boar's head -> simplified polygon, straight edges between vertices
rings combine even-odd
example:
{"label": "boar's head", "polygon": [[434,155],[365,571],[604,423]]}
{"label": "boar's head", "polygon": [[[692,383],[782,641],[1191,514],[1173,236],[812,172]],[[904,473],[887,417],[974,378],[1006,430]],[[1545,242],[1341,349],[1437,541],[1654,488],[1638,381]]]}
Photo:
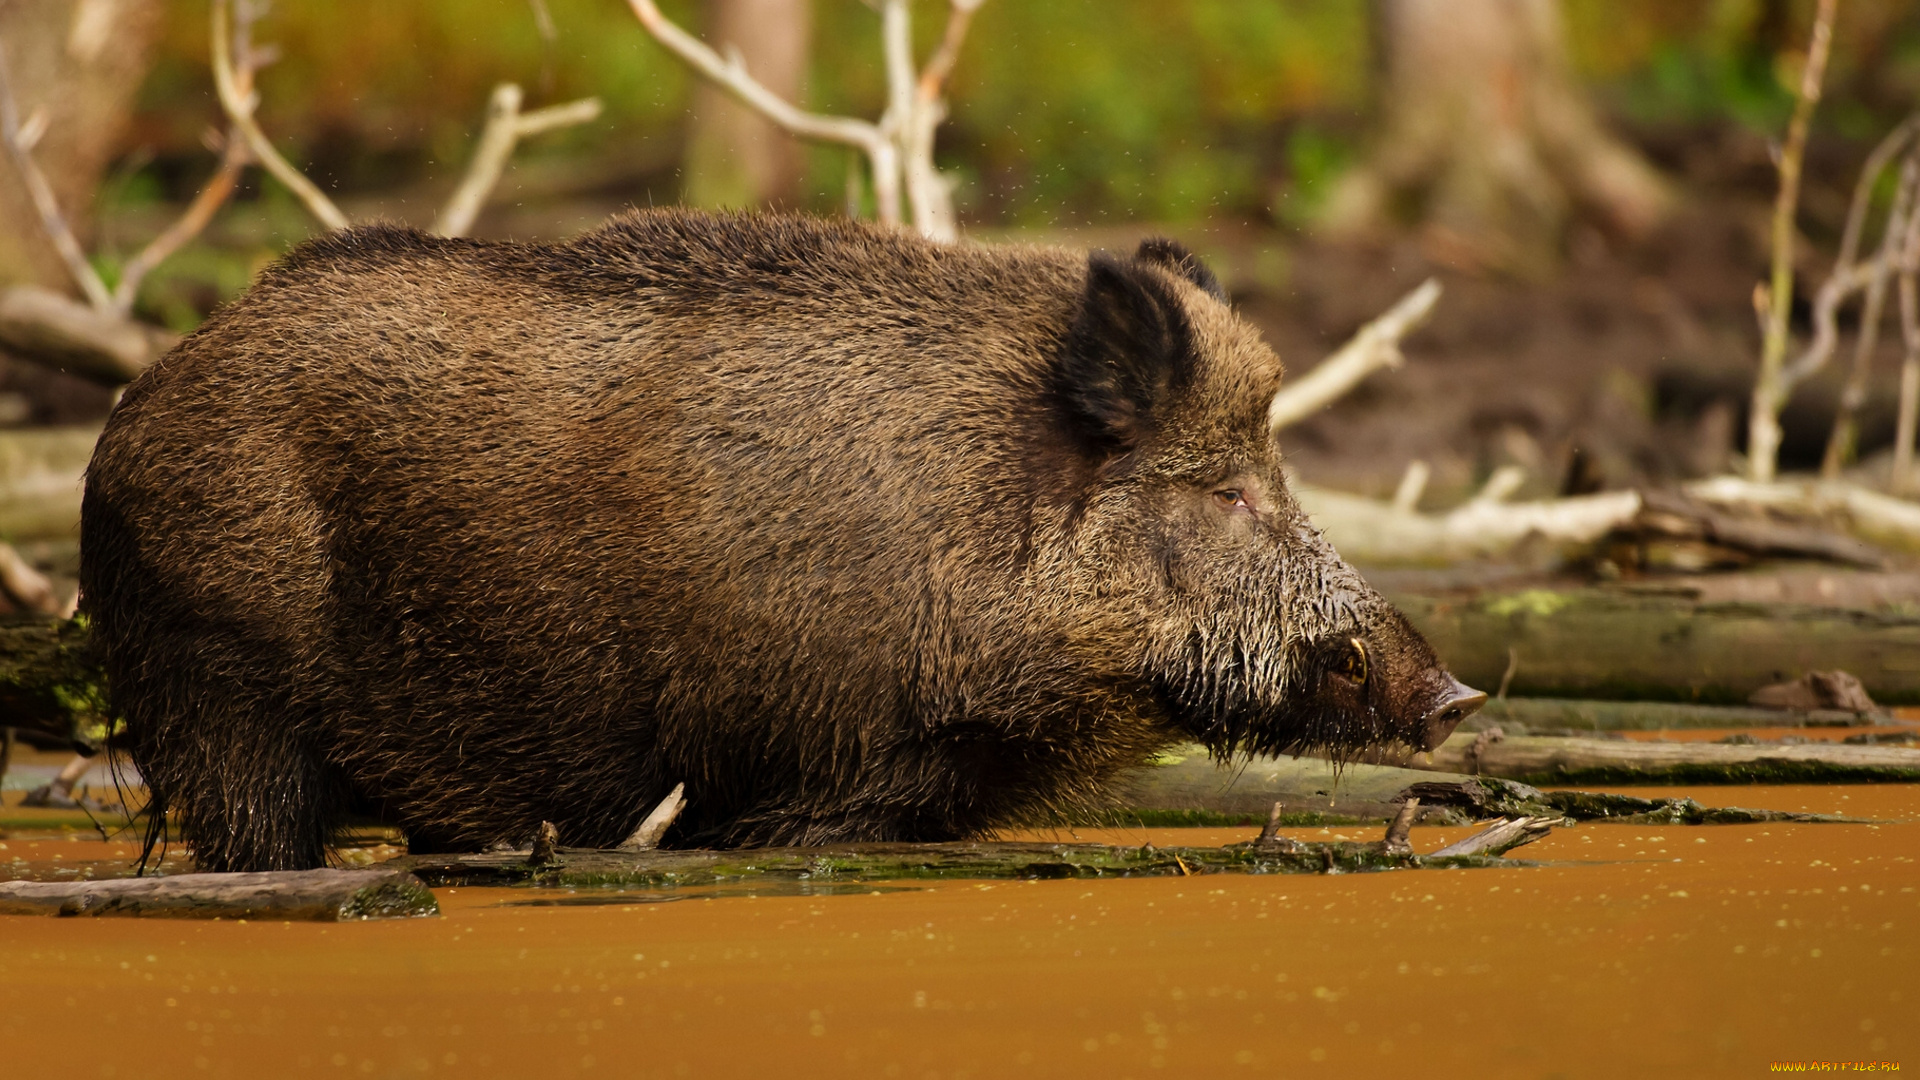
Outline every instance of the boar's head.
{"label": "boar's head", "polygon": [[1342,559],[1309,520],[1288,490],[1268,409],[1282,377],[1279,361],[1254,329],[1231,312],[1214,277],[1184,249],[1168,241],[1147,241],[1131,259],[1100,252],[1090,258],[1085,291],[1056,371],[1056,394],[1087,471],[1073,487],[1070,606],[1081,620],[1077,652],[1152,699],[1174,727],[1204,742],[1216,755],[1318,751],[1339,758],[1386,743],[1431,750],[1486,699],[1448,674],[1420,633]]}

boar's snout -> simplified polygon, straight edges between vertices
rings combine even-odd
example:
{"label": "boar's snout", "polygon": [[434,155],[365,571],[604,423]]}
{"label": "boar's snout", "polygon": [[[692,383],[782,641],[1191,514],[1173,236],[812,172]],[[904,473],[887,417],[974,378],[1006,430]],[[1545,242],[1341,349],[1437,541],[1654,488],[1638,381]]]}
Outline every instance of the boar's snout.
{"label": "boar's snout", "polygon": [[1433,750],[1443,743],[1461,721],[1481,708],[1487,700],[1486,694],[1465,685],[1451,675],[1446,675],[1447,686],[1440,696],[1440,701],[1427,713],[1422,724],[1419,749],[1423,751]]}

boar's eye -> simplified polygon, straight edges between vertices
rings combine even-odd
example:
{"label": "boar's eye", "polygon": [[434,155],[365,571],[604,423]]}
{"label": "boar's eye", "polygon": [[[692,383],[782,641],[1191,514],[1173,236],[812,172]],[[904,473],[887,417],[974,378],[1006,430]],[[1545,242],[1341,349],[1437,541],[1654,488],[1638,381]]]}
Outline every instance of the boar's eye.
{"label": "boar's eye", "polygon": [[1344,654],[1335,669],[1337,673],[1350,679],[1357,683],[1363,683],[1367,680],[1369,672],[1368,656],[1364,644],[1359,638],[1355,637],[1348,640],[1349,648]]}
{"label": "boar's eye", "polygon": [[1242,510],[1251,511],[1252,507],[1243,490],[1237,489],[1224,489],[1213,492],[1211,496],[1216,506],[1223,511],[1232,510]]}

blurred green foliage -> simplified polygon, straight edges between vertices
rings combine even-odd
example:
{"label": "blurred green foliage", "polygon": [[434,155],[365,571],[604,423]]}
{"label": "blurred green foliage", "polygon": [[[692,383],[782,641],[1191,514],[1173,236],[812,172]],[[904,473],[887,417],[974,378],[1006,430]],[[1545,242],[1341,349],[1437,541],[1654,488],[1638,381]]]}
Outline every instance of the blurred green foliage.
{"label": "blurred green foliage", "polygon": [[[978,15],[951,88],[952,118],[941,134],[941,166],[957,174],[960,212],[977,227],[1241,217],[1303,228],[1344,167],[1364,152],[1376,74],[1368,3],[1347,0],[991,0]],[[651,204],[676,202],[691,77],[641,30],[623,0],[546,0],[557,34],[542,37],[533,0],[280,0],[255,34],[282,57],[261,75],[262,121],[272,137],[324,185],[344,194],[444,191],[466,162],[492,85],[511,79],[527,89],[529,107],[596,94],[608,108],[598,123],[530,141],[515,159],[519,176],[541,176],[540,192]],[[1645,137],[1731,125],[1773,135],[1784,125],[1813,0],[1562,0],[1573,66],[1613,117]],[[220,122],[207,71],[207,0],[171,3],[160,59],[146,85],[123,170],[102,198],[129,220],[185,197],[213,165],[204,134]],[[1827,137],[1870,141],[1920,100],[1920,7],[1907,0],[1848,0],[1837,31],[1834,65],[1816,129]],[[223,245],[192,247],[151,277],[141,299],[144,313],[182,329],[312,226],[276,184],[254,180],[248,207],[223,214]],[[877,15],[859,0],[815,0],[814,60],[805,105],[816,110],[877,117],[884,98]],[[831,213],[845,205],[850,154],[842,147],[810,148],[807,202]],[[944,29],[945,0],[914,0],[923,55]],[[697,29],[701,0],[661,0],[669,16]],[[106,237],[108,272],[143,229]]]}
{"label": "blurred green foliage", "polygon": [[[1361,149],[1373,73],[1367,4],[1346,0],[993,0],[981,10],[954,81],[952,119],[942,138],[943,165],[962,174],[962,209],[972,220],[1007,224],[1251,214],[1300,223],[1336,172]],[[542,39],[531,0],[280,0],[257,34],[283,56],[263,77],[263,123],[327,182],[345,190],[386,187],[464,162],[490,86],[509,79],[528,87],[531,105],[597,93],[609,106],[603,122],[529,145],[525,153],[574,159],[580,183],[629,184],[634,201],[672,201],[689,95],[685,69],[648,39],[621,0],[547,0],[558,36]],[[1791,104],[1781,76],[1803,41],[1811,0],[1563,0],[1575,65],[1620,118],[1645,127],[1729,122],[1771,133]],[[1831,131],[1860,139],[1884,127],[1889,99],[1920,97],[1920,16],[1907,0],[1855,0],[1844,8],[1837,44],[1834,83],[1821,117]],[[216,114],[205,69],[207,4],[188,0],[171,5],[162,58],[146,88],[136,140],[162,158],[192,156]],[[816,0],[815,61],[806,104],[818,110],[875,116],[883,100],[877,17],[858,0]],[[818,209],[844,203],[846,153],[831,148],[812,154],[811,198]],[[926,50],[942,29],[944,2],[918,0],[916,29]],[[698,27],[698,0],[664,0],[669,16]],[[1873,92],[1849,95],[1849,79]]]}

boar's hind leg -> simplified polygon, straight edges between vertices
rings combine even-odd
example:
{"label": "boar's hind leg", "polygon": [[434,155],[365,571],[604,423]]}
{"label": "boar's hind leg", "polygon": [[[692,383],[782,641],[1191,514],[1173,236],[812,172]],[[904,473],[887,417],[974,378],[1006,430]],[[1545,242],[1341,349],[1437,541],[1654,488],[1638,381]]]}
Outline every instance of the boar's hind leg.
{"label": "boar's hind leg", "polygon": [[134,758],[153,794],[155,805],[192,846],[199,869],[215,872],[320,868],[325,863],[327,843],[345,808],[345,792],[336,775],[308,748],[295,720],[283,679],[273,686],[259,665],[258,653],[237,642],[201,635],[159,634],[148,640],[166,643],[138,669],[163,686],[127,686],[128,693],[116,693],[135,742]]}

